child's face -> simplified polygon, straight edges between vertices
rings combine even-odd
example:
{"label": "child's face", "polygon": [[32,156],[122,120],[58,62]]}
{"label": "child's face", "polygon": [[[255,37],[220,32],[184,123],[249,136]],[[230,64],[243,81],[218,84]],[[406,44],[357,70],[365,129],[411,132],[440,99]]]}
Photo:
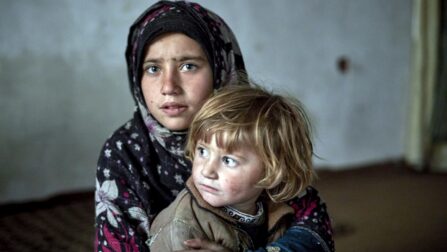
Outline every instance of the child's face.
{"label": "child's face", "polygon": [[210,143],[206,143],[198,140],[194,158],[192,175],[194,183],[204,200],[214,207],[230,206],[246,213],[254,214],[256,210],[256,201],[262,192],[262,188],[254,187],[263,175],[263,166],[262,162],[254,150],[246,146],[239,149],[231,153],[218,147],[215,136],[212,136]]}

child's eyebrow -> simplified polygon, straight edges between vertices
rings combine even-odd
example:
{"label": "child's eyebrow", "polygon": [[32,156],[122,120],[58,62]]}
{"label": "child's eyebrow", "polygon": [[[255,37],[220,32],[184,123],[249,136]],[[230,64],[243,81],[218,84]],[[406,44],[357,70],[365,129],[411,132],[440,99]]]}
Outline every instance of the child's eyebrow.
{"label": "child's eyebrow", "polygon": [[201,140],[197,140],[199,141],[196,141],[196,147],[202,146],[207,147],[208,145],[205,141]]}
{"label": "child's eyebrow", "polygon": [[238,160],[242,161],[246,161],[247,159],[244,155],[240,155],[232,153],[228,153],[228,155],[236,157]]}
{"label": "child's eyebrow", "polygon": [[197,140],[196,141],[197,144],[201,143],[205,143],[204,139],[201,138]]}

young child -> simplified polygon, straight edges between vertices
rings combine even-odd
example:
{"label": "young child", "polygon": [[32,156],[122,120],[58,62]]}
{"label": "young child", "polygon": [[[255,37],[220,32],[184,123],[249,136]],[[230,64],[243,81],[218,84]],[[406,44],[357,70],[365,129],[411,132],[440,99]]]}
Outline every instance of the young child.
{"label": "young child", "polygon": [[174,251],[188,248],[183,242],[189,239],[200,238],[216,242],[233,251],[244,251],[248,249],[255,249],[277,239],[290,226],[293,210],[290,206],[284,203],[302,192],[311,182],[315,176],[311,162],[313,152],[308,119],[301,105],[296,101],[268,92],[258,86],[237,85],[224,88],[206,102],[194,118],[189,131],[186,155],[193,162],[192,175],[186,183],[186,187],[169,206],[155,218],[150,231],[151,235],[147,242],[151,251]]}

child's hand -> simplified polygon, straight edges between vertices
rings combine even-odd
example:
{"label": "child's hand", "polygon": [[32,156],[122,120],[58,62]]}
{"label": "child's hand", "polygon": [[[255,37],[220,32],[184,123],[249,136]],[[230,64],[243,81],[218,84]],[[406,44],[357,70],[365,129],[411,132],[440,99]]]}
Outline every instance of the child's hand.
{"label": "child's hand", "polygon": [[186,250],[176,251],[179,252],[186,252],[190,251],[201,252],[231,252],[231,251],[221,245],[218,244],[204,239],[192,239],[188,240],[184,241],[185,246],[189,247],[190,249],[191,250]]}

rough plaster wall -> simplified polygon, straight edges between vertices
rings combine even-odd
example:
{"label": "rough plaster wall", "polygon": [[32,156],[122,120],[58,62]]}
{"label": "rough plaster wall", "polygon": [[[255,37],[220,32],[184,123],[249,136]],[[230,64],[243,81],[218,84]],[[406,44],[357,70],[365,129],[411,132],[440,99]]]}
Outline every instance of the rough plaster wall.
{"label": "rough plaster wall", "polygon": [[[108,135],[131,116],[133,102],[128,90],[124,56],[128,27],[142,10],[154,1],[139,1],[1,0],[0,8],[0,202],[15,201],[42,197],[63,191],[88,189],[93,187],[96,161],[101,146]],[[235,0],[219,1],[198,1],[224,17],[238,37],[250,73],[255,80],[279,92],[287,92],[302,100],[314,121],[316,153],[324,159],[315,159],[317,166],[329,166],[336,170],[346,166],[402,157],[404,147],[405,113],[409,81],[411,1],[400,0],[392,1],[361,1],[351,0],[327,1],[283,0],[274,2],[265,0],[239,1]],[[335,62],[339,56],[346,56],[353,64],[344,76],[336,71]]]}
{"label": "rough plaster wall", "polygon": [[[315,128],[315,138],[316,152],[322,159],[316,159],[315,163],[320,166],[329,166],[335,169],[370,162],[401,157],[403,152],[406,109],[409,83],[411,11],[411,1],[366,1],[345,0],[341,1],[277,1],[273,5],[271,1],[258,1],[258,7],[254,8],[251,1],[240,3],[229,4],[221,13],[230,16],[232,12],[235,17],[228,20],[238,36],[242,49],[246,56],[248,69],[254,78],[271,87],[282,92],[292,94],[302,100],[312,117]],[[352,65],[345,75],[338,73],[336,66],[337,59],[342,56],[348,58]]]}

